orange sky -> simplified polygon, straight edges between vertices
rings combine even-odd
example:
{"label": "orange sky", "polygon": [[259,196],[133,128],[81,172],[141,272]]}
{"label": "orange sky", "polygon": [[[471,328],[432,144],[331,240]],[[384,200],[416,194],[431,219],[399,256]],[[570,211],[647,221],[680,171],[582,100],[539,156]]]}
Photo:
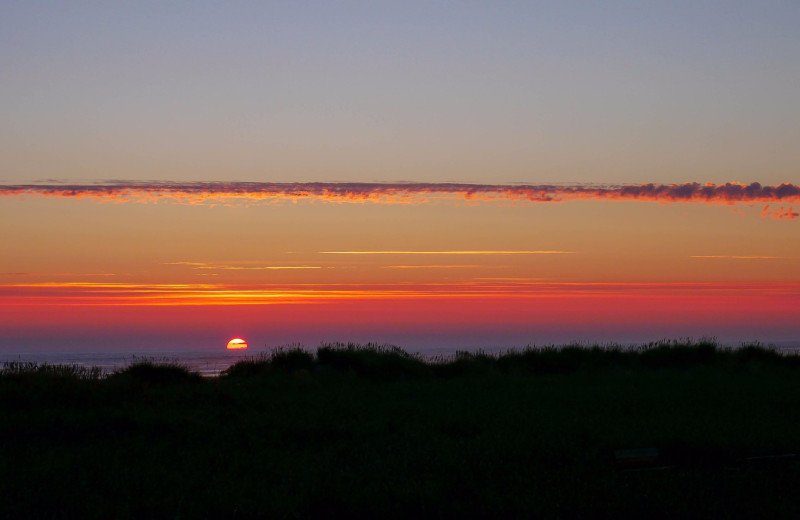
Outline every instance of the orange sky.
{"label": "orange sky", "polygon": [[571,201],[556,203],[444,200],[410,205],[340,204],[314,200],[265,204],[185,205],[176,202],[108,204],[96,199],[44,198],[29,195],[0,198],[5,251],[0,264],[1,347],[7,351],[23,348],[77,348],[83,341],[87,348],[134,348],[138,345],[213,348],[239,334],[255,345],[342,340],[397,342],[409,348],[510,346],[553,341],[647,341],[665,337],[714,336],[726,341],[790,341],[800,338],[800,230],[796,221],[760,218],[761,207],[747,202],[730,206],[685,202],[666,204],[638,201]]}
{"label": "orange sky", "polygon": [[509,346],[552,341],[646,341],[675,336],[715,336],[724,341],[800,341],[796,288],[800,281],[800,46],[797,41],[800,12],[795,2],[635,2],[437,2],[407,0],[391,2],[0,2],[0,100],[0,352],[42,349],[222,348],[235,335],[256,346],[332,340],[394,342],[408,348]]}

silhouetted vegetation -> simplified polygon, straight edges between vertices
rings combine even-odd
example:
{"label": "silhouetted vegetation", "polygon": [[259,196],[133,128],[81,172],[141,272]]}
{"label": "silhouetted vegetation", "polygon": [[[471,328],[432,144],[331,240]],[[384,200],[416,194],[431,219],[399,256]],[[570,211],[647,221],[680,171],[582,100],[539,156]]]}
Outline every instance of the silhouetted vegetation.
{"label": "silhouetted vegetation", "polygon": [[53,364],[31,362],[13,361],[3,363],[0,369],[0,377],[7,379],[16,379],[30,381],[37,379],[44,380],[62,379],[63,380],[96,380],[101,378],[102,374],[102,370],[97,367],[87,367],[79,365]]}
{"label": "silhouetted vegetation", "polygon": [[0,496],[0,516],[10,518],[317,518],[374,516],[383,518],[474,517],[657,517],[796,518],[800,510],[796,491],[800,476],[800,358],[755,345],[728,350],[706,340],[662,342],[630,348],[617,345],[532,347],[498,354],[461,352],[446,358],[425,359],[389,345],[328,344],[312,352],[295,344],[234,364],[220,378],[204,378],[169,360],[143,360],[106,377],[96,369],[11,362],[0,367]]}
{"label": "silhouetted vegetation", "polygon": [[684,370],[711,367],[727,370],[753,369],[764,366],[800,369],[800,356],[783,354],[759,345],[751,345],[738,348],[721,348],[712,340],[665,341],[628,348],[620,345],[592,346],[575,345],[534,347],[497,353],[459,351],[453,356],[426,359],[419,355],[410,354],[399,347],[391,345],[342,343],[324,344],[318,348],[315,355],[298,345],[277,349],[268,354],[237,362],[223,373],[223,377],[249,377],[306,370],[325,374],[336,373],[374,380],[412,379],[438,377],[448,378],[491,374],[524,375],[551,375],[602,370],[655,370],[678,369]]}
{"label": "silhouetted vegetation", "polygon": [[223,376],[234,377],[245,377],[270,374],[271,373],[290,373],[295,371],[311,369],[314,364],[314,356],[298,345],[291,345],[273,350],[267,354],[263,354],[240,361],[231,366],[222,373]]}
{"label": "silhouetted vegetation", "polygon": [[203,379],[199,374],[191,371],[186,367],[178,363],[167,360],[149,359],[144,359],[135,362],[123,369],[115,372],[109,377],[113,380],[122,379],[126,379],[142,383],[157,385],[161,385],[194,382],[199,382]]}
{"label": "silhouetted vegetation", "polygon": [[319,347],[316,358],[319,367],[349,374],[373,380],[387,380],[422,377],[432,374],[431,368],[418,356],[414,356],[395,346],[371,344],[364,345],[336,343]]}

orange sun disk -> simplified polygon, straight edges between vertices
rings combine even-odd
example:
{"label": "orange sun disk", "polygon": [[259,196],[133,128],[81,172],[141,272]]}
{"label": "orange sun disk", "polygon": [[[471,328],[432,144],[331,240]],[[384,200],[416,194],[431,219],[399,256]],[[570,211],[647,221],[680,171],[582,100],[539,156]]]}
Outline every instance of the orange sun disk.
{"label": "orange sun disk", "polygon": [[227,350],[240,350],[249,348],[247,343],[244,339],[238,338],[234,338],[229,341],[227,345]]}

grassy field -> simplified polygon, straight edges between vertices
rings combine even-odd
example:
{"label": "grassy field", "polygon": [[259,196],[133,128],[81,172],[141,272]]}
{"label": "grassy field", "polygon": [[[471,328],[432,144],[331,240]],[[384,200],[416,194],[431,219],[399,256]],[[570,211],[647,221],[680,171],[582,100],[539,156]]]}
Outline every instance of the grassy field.
{"label": "grassy field", "polygon": [[800,395],[800,358],[757,347],[727,350],[710,343],[671,342],[632,349],[570,347],[528,350],[496,356],[462,353],[448,359],[424,361],[393,347],[334,345],[319,348],[314,355],[294,348],[235,364],[220,378],[204,379],[174,364],[143,362],[111,375],[79,367],[11,363],[0,369],[0,518],[190,518],[467,517],[655,517],[798,518],[800,509]]}

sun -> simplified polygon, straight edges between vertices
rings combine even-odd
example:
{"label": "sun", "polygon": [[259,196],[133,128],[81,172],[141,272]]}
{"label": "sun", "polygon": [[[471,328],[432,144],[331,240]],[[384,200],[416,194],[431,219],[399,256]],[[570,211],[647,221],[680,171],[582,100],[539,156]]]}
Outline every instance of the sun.
{"label": "sun", "polygon": [[247,343],[244,339],[236,337],[230,340],[227,344],[227,350],[243,350],[249,348]]}

